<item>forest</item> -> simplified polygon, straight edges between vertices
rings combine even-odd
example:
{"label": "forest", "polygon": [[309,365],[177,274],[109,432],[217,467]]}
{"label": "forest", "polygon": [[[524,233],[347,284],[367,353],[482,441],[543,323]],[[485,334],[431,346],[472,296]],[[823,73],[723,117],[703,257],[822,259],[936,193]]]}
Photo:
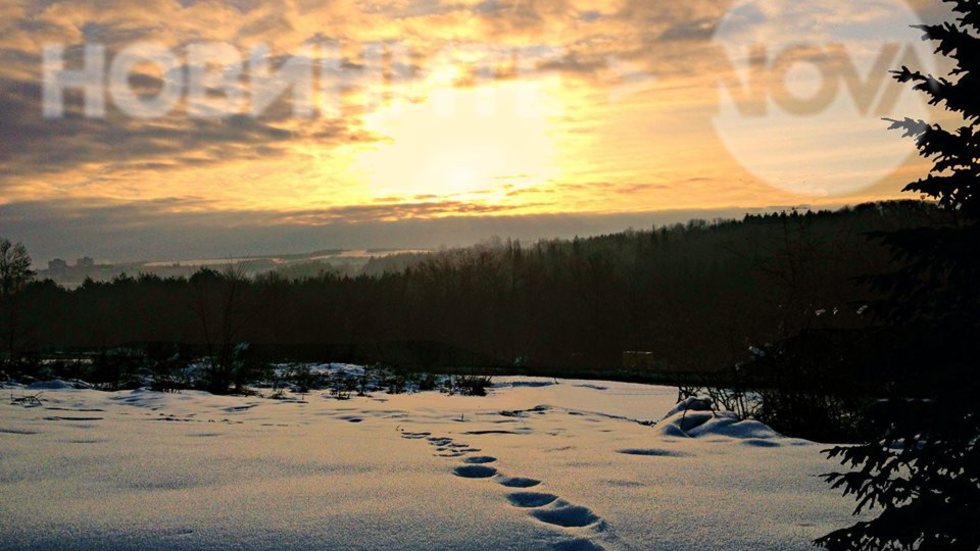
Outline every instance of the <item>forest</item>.
{"label": "forest", "polygon": [[[219,364],[229,363],[242,342],[264,361],[341,361],[388,364],[408,368],[478,368],[549,374],[598,374],[639,380],[678,379],[678,375],[719,373],[759,357],[766,348],[803,334],[866,328],[876,324],[869,306],[880,296],[860,278],[895,271],[899,263],[875,234],[905,229],[951,225],[950,214],[925,201],[876,202],[835,211],[791,211],[727,220],[705,221],[568,240],[544,240],[528,245],[498,238],[470,247],[377,260],[358,277],[324,270],[314,277],[274,273],[249,278],[234,270],[200,270],[189,278],[165,278],[136,274],[66,289],[49,280],[30,282],[4,302],[2,324],[6,355],[11,364],[28,366],[45,358],[107,355],[123,350],[149,354],[207,356]],[[642,352],[643,362],[624,362],[625,352]]]}

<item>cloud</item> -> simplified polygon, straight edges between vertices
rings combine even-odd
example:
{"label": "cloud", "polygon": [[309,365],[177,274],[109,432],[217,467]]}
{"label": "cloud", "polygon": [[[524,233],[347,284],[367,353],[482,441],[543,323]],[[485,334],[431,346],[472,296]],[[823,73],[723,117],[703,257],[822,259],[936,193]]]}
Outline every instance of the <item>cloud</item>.
{"label": "cloud", "polygon": [[[755,204],[791,200],[752,178],[720,144],[711,121],[717,106],[718,82],[733,70],[711,39],[715,26],[736,2],[732,0],[665,2],[642,0],[171,0],[139,3],[128,0],[26,0],[0,3],[0,217],[19,216],[16,228],[32,228],[40,239],[74,239],[69,228],[79,228],[78,235],[97,236],[100,224],[120,243],[134,243],[121,228],[154,228],[192,248],[196,230],[248,226],[255,239],[277,227],[320,228],[413,221],[420,228],[437,218],[506,218],[540,211],[605,212],[684,205]],[[62,43],[67,47],[69,68],[78,66],[83,43],[105,44],[110,59],[123,47],[140,40],[158,41],[177,53],[186,72],[186,46],[197,41],[229,42],[244,55],[256,44],[268,45],[273,68],[305,45],[339,43],[340,66],[349,85],[340,93],[341,117],[294,118],[288,98],[277,100],[260,118],[189,119],[182,103],[170,116],[147,120],[130,119],[111,106],[106,118],[83,118],[79,92],[68,92],[68,115],[62,119],[44,120],[41,111],[41,50],[45,43]],[[451,146],[466,145],[469,129],[419,122],[397,136],[410,151],[383,168],[384,182],[373,181],[360,162],[382,149],[396,141],[390,128],[371,126],[371,116],[386,113],[397,100],[414,107],[453,85],[474,93],[496,89],[529,89],[543,99],[538,115],[554,156],[555,173],[507,180],[481,175],[482,191],[463,198],[428,182],[405,190],[406,173]],[[497,152],[480,140],[471,140],[497,156],[531,140],[520,125],[503,122],[494,139],[509,142]],[[152,94],[173,77],[140,66],[129,82],[138,93]],[[467,62],[467,46],[503,54],[491,79],[477,74],[478,62]],[[375,75],[365,45],[387,45],[380,75]],[[524,75],[518,64],[533,51],[554,53],[531,60],[540,74]],[[442,82],[444,52],[459,54],[447,64],[460,71]],[[614,94],[638,75],[645,84],[626,94]],[[465,165],[474,154],[452,151],[450,164]],[[940,15],[927,0],[915,0],[924,14]],[[409,55],[395,55],[402,45]]]}
{"label": "cloud", "polygon": [[[279,212],[213,211],[207,199],[185,196],[130,203],[80,205],[76,202],[54,201],[21,202],[0,206],[0,215],[5,237],[24,242],[38,265],[52,258],[74,258],[84,255],[111,261],[160,260],[235,257],[252,255],[302,253],[324,248],[433,248],[474,244],[492,235],[514,238],[529,242],[544,238],[563,238],[620,231],[628,227],[645,228],[684,222],[691,219],[739,218],[746,213],[779,210],[785,207],[674,210],[657,212],[627,212],[608,214],[556,214],[510,215],[505,212],[489,213],[482,216],[449,215],[432,218],[411,218],[394,221],[378,221],[360,206],[334,209],[330,223],[311,224],[294,220]],[[433,205],[422,210],[452,212],[453,205]],[[319,218],[323,212],[309,211],[309,215]]]}
{"label": "cloud", "polygon": [[711,39],[718,24],[718,20],[714,18],[703,18],[691,21],[683,21],[669,27],[659,35],[658,40],[662,42],[673,41],[698,40],[703,41]]}
{"label": "cloud", "polygon": [[107,165],[164,159],[169,164],[217,162],[240,156],[283,154],[283,146],[294,136],[291,131],[254,118],[238,115],[223,119],[193,119],[181,117],[149,120],[131,119],[112,112],[105,118],[85,118],[73,108],[64,118],[47,120],[42,117],[40,86],[34,82],[0,81],[0,118],[5,122],[0,128],[0,161],[6,166],[0,182],[30,174],[67,170],[78,165],[96,163]]}

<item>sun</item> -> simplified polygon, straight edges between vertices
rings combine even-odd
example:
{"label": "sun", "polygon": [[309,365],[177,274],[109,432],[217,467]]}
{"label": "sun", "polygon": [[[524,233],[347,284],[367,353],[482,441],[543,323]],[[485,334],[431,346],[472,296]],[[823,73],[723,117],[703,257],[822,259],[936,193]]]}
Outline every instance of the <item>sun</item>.
{"label": "sun", "polygon": [[555,145],[549,126],[559,105],[548,92],[545,82],[492,82],[478,87],[443,87],[431,90],[425,101],[387,105],[364,118],[368,131],[386,136],[387,140],[360,155],[358,163],[376,197],[405,197],[433,196],[444,198],[472,194],[499,195],[516,187],[543,184],[558,176]]}

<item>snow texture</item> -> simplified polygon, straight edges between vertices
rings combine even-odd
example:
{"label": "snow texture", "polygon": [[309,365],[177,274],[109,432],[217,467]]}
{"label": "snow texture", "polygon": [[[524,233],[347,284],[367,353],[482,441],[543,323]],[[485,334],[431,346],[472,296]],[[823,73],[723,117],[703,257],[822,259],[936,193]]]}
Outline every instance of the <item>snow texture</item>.
{"label": "snow texture", "polygon": [[[0,549],[447,549],[682,550],[811,549],[810,540],[850,521],[851,502],[828,488],[816,475],[836,468],[819,454],[822,446],[781,436],[764,425],[708,411],[693,402],[676,409],[674,388],[620,383],[523,378],[498,379],[488,397],[447,396],[435,392],[332,399],[326,392],[295,396],[293,400],[216,396],[200,392],[163,393],[141,390],[107,393],[58,382],[6,389],[13,398],[40,394],[41,404],[31,408],[7,399],[0,402]],[[356,374],[357,366],[321,366]]]}

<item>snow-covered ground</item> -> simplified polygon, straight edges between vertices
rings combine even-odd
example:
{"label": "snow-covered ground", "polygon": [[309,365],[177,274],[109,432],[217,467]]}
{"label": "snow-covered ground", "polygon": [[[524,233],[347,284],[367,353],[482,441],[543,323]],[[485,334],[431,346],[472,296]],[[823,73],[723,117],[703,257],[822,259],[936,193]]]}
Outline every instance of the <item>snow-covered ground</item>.
{"label": "snow-covered ground", "polygon": [[[69,549],[569,549],[705,550],[811,549],[811,539],[850,522],[853,503],[829,489],[816,475],[837,468],[820,454],[822,445],[781,437],[764,426],[694,411],[678,411],[657,424],[675,405],[676,389],[634,384],[547,379],[499,378],[488,397],[445,396],[436,392],[333,399],[325,392],[299,396],[296,401],[220,396],[191,391],[174,394],[138,390],[109,393],[67,388],[45,389],[36,408],[0,401],[0,549]],[[2,391],[15,398],[40,391],[17,387]]]}

